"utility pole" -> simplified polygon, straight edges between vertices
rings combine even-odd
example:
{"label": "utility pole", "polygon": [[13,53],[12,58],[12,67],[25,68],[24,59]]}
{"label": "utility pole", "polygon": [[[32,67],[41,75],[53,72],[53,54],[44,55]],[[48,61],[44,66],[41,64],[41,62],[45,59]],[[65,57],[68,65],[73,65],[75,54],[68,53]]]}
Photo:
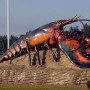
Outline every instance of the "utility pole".
{"label": "utility pole", "polygon": [[9,49],[9,37],[10,39],[9,32],[9,0],[7,0],[7,49]]}

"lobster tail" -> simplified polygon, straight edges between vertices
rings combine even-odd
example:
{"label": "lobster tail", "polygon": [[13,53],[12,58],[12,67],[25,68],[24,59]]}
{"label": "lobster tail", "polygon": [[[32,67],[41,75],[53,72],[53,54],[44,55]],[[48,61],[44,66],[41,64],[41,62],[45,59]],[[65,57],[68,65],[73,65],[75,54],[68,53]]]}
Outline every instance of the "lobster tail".
{"label": "lobster tail", "polygon": [[0,64],[1,63],[6,60],[3,56],[0,60]]}
{"label": "lobster tail", "polygon": [[63,37],[58,41],[59,45],[59,46],[62,50],[74,64],[79,67],[84,68],[90,68],[90,57],[87,57],[86,54],[85,56],[83,52],[84,48],[85,45],[83,45],[77,40],[71,37],[66,36],[68,37]]}

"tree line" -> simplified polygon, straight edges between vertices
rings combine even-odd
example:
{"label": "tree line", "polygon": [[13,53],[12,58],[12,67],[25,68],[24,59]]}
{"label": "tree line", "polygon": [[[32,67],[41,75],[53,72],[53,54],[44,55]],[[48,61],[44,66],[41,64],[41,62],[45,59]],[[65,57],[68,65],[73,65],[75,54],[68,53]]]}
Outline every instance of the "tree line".
{"label": "tree line", "polygon": [[[3,54],[7,49],[7,35],[3,35],[5,36],[0,36],[0,54]],[[19,37],[12,35],[10,37],[10,45],[16,41]]]}
{"label": "tree line", "polygon": [[[7,49],[7,35],[2,35],[4,36],[0,36],[0,54],[3,54]],[[16,40],[22,36],[24,35],[20,35],[19,37],[17,36],[11,35],[10,38],[10,45],[12,45]],[[90,23],[89,26],[86,22],[85,27],[85,33],[89,34],[90,36]],[[74,27],[70,27],[70,28],[69,32],[71,29],[74,30],[78,28],[78,26]],[[83,31],[83,29],[80,30]],[[30,31],[29,30],[29,32],[30,32]],[[67,32],[68,32],[68,31],[67,30]]]}

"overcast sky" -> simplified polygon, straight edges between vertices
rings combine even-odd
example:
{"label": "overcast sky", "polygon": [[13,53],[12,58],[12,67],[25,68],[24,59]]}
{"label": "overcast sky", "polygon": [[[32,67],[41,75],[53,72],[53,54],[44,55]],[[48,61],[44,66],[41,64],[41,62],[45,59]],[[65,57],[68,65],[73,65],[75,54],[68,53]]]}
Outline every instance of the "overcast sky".
{"label": "overcast sky", "polygon": [[[63,19],[67,19],[71,18],[77,14],[79,16],[83,16],[80,18],[90,19],[90,0],[10,0],[10,34],[15,35],[25,34],[27,31],[36,29],[37,28],[48,23],[58,20]],[[7,29],[6,20],[6,7],[7,9],[6,4],[7,6],[6,1],[8,0],[0,0],[0,35],[6,35],[6,29],[7,31],[6,27]]]}

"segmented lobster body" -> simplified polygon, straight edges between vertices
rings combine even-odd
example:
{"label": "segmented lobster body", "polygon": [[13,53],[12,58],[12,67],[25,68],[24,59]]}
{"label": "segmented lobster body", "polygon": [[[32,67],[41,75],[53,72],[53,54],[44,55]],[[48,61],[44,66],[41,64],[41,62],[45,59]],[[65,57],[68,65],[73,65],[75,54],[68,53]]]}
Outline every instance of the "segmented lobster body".
{"label": "segmented lobster body", "polygon": [[[25,35],[21,37],[10,46],[10,47],[5,53],[2,58],[4,58],[4,60],[5,60],[9,59],[13,57],[24,50],[26,53],[26,50],[25,50],[27,47],[27,43],[25,42],[28,42],[29,47],[30,51],[34,51],[34,46],[38,46],[37,45],[39,46],[37,47],[39,51],[40,50],[47,48],[45,47],[47,46],[43,43],[49,40],[49,44],[53,47],[55,47],[56,43],[57,43],[56,40],[55,41],[52,34],[53,28],[57,28],[56,27],[54,24],[54,22],[51,23],[46,25],[35,30],[31,32],[29,32]],[[3,61],[2,59],[1,61]]]}
{"label": "segmented lobster body", "polygon": [[[6,60],[11,59],[11,61],[18,56],[19,56],[23,53],[22,52],[26,53],[27,52],[29,56],[30,66],[31,64],[31,59],[30,52],[32,51],[36,51],[38,58],[39,64],[42,64],[40,63],[39,54],[39,50],[42,50],[47,48],[50,49],[55,60],[57,61],[57,59],[54,54],[51,48],[55,47],[57,48],[59,43],[59,45],[60,49],[64,51],[69,58],[70,58],[72,62],[78,66],[83,67],[90,67],[89,61],[90,63],[90,58],[87,58],[89,50],[90,50],[89,45],[90,40],[88,39],[90,38],[88,34],[87,36],[84,32],[79,32],[78,30],[76,35],[76,31],[72,32],[68,35],[65,34],[64,29],[65,29],[64,26],[71,23],[76,22],[78,21],[82,23],[83,27],[84,30],[84,23],[83,25],[82,21],[90,21],[90,20],[84,19],[80,19],[73,17],[75,18],[69,19],[66,20],[66,19],[55,21],[57,22],[53,22],[38,28],[31,32],[29,32],[25,35],[20,38],[15,42],[14,42],[11,46],[6,52],[0,60],[0,62],[2,62]],[[78,47],[85,45],[85,48],[82,49]],[[78,51],[77,53],[72,51],[74,50],[73,49],[73,48]],[[75,43],[73,44],[72,45],[72,40]],[[82,51],[85,50],[85,51],[83,54]],[[74,55],[75,53],[76,57]],[[83,62],[83,63],[80,62],[84,61]],[[85,54],[86,56],[83,55]],[[71,53],[73,52],[73,54]],[[83,64],[84,62],[84,66]],[[80,58],[82,59],[79,59]],[[85,64],[86,63],[88,64]]]}

